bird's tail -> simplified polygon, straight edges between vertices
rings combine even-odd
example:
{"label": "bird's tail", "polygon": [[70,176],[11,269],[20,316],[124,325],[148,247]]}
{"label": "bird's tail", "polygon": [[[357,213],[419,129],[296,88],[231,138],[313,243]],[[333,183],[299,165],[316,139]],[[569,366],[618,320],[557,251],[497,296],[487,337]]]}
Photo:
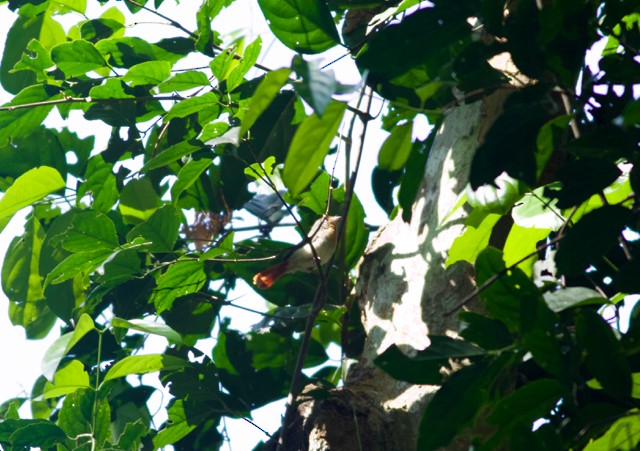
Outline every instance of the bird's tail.
{"label": "bird's tail", "polygon": [[287,273],[287,260],[281,262],[258,273],[254,276],[252,281],[254,285],[261,289],[265,289],[270,287],[280,278]]}

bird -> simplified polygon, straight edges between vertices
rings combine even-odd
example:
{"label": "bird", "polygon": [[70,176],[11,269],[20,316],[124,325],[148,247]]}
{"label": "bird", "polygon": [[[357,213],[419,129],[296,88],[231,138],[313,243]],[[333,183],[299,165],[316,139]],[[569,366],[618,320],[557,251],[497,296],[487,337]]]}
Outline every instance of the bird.
{"label": "bird", "polygon": [[279,279],[283,276],[290,273],[302,271],[311,271],[317,267],[311,245],[316,253],[321,265],[326,263],[333,255],[337,246],[339,225],[342,218],[339,216],[323,216],[311,226],[310,242],[299,247],[289,254],[283,261],[260,272],[255,275],[252,280],[253,284],[260,289],[265,289],[270,287]]}

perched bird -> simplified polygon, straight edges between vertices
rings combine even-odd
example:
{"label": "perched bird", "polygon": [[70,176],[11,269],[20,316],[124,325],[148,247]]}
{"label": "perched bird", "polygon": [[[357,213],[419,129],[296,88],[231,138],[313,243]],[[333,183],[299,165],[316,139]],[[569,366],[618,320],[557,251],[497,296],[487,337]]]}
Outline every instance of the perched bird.
{"label": "perched bird", "polygon": [[316,268],[316,264],[311,246],[312,245],[316,252],[321,264],[325,264],[331,257],[334,253],[337,245],[338,237],[338,230],[341,219],[341,216],[323,216],[315,222],[311,229],[310,235],[311,245],[307,244],[300,247],[287,256],[283,261],[256,274],[253,278],[253,284],[262,289],[268,288],[274,284],[277,280],[286,274],[301,271],[311,271]]}

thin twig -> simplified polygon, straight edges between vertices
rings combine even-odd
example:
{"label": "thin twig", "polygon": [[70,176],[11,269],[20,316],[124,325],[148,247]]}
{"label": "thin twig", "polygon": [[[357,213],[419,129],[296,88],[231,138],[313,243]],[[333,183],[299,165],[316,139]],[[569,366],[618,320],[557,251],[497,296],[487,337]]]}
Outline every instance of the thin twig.
{"label": "thin twig", "polygon": [[21,109],[32,108],[72,103],[113,103],[136,102],[144,102],[160,100],[184,100],[183,96],[175,95],[171,95],[169,96],[150,96],[138,97],[116,98],[100,98],[98,99],[90,97],[74,98],[76,97],[65,97],[61,99],[50,100],[16,105],[10,105],[0,106],[0,111],[13,111]]}

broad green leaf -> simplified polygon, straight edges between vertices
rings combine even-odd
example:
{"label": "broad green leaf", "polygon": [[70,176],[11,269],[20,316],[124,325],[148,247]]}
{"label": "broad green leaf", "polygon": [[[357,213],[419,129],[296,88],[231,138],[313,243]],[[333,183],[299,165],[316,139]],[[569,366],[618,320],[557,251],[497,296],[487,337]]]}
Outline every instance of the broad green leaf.
{"label": "broad green leaf", "polygon": [[91,99],[113,99],[134,98],[134,96],[125,92],[123,82],[119,79],[109,79],[102,85],[95,86],[90,90],[89,95]]}
{"label": "broad green leaf", "polygon": [[288,82],[291,70],[287,68],[282,68],[268,73],[260,83],[251,99],[248,107],[242,119],[240,136],[243,137],[261,115],[269,106],[285,84]]}
{"label": "broad green leaf", "polygon": [[51,284],[58,284],[75,277],[80,274],[88,275],[92,273],[102,265],[114,254],[113,250],[103,248],[71,254],[56,266],[51,272],[47,274],[45,281],[45,289]]}
{"label": "broad green leaf", "polygon": [[462,322],[460,332],[460,336],[466,340],[488,350],[497,350],[505,348],[514,342],[507,328],[502,322],[474,312],[462,311],[458,316]]}
{"label": "broad green leaf", "polygon": [[295,134],[286,157],[283,173],[283,181],[293,196],[297,196],[308,186],[318,173],[320,166],[323,162],[325,157],[341,123],[344,112],[346,108],[346,103],[334,101],[327,108],[321,119],[315,114],[308,117],[300,126]]}
{"label": "broad green leaf", "polygon": [[399,126],[394,127],[391,133],[387,138],[380,149],[378,156],[378,166],[382,169],[389,171],[396,171],[402,169],[407,161],[412,148],[411,137],[412,139],[413,123],[410,122]]}
{"label": "broad green leaf", "polygon": [[184,437],[197,427],[197,424],[194,424],[188,421],[188,416],[185,410],[184,401],[178,398],[168,409],[169,418],[171,422],[166,428],[161,430],[153,439],[153,444],[156,449],[160,449],[166,446],[174,443]]}
{"label": "broad green leaf", "polygon": [[230,92],[240,85],[244,80],[245,75],[252,69],[259,57],[262,46],[262,39],[258,36],[252,43],[248,45],[236,67],[232,71],[227,78],[227,90]]}
{"label": "broad green leaf", "polygon": [[199,96],[198,96],[185,99],[174,104],[165,117],[164,119],[165,123],[174,118],[182,118],[194,113],[196,113],[205,108],[218,105],[219,101],[218,96],[212,92],[208,92]]}
{"label": "broad green leaf", "polygon": [[532,228],[549,229],[556,231],[560,229],[565,222],[565,218],[562,216],[562,212],[556,207],[557,199],[549,199],[543,196],[544,188],[541,187],[529,193],[525,193],[512,210],[512,217],[517,225],[524,228]]}
{"label": "broad green leaf", "polygon": [[90,388],[90,382],[89,375],[86,371],[83,364],[78,360],[73,360],[55,373],[53,384],[47,382],[44,393],[44,398],[47,399],[63,396],[72,393],[81,388]]}
{"label": "broad green leaf", "polygon": [[40,255],[44,237],[44,232],[38,220],[32,216],[26,223],[25,232],[21,237],[14,238],[6,252],[2,269],[2,290],[12,303],[26,304],[25,308],[33,309],[33,313],[26,317],[37,316],[45,305],[41,302],[44,297],[43,293],[42,280],[39,274],[39,267]]}
{"label": "broad green leaf", "polygon": [[475,262],[481,252],[485,249],[488,244],[493,228],[501,216],[497,214],[487,214],[474,210],[467,220],[467,226],[463,234],[457,237],[449,250],[446,265],[447,267],[458,261],[466,261],[471,263]]}
{"label": "broad green leaf", "polygon": [[172,252],[178,236],[181,219],[180,212],[174,207],[169,205],[165,205],[154,212],[149,219],[133,228],[127,235],[127,240],[132,241],[137,237],[142,237],[145,241],[149,243],[146,248],[150,252],[160,252],[165,253]]}
{"label": "broad green leaf", "polygon": [[178,201],[181,194],[188,189],[199,179],[200,175],[210,167],[212,163],[211,159],[205,158],[197,160],[191,160],[181,168],[176,181],[171,189],[171,197],[174,204]]}
{"label": "broad green leaf", "polygon": [[51,422],[41,422],[37,421],[26,425],[17,429],[10,437],[8,441],[16,448],[27,447],[37,447],[41,449],[48,449],[58,444],[64,443],[67,439],[67,437],[61,428]]}
{"label": "broad green leaf", "polygon": [[172,305],[176,298],[198,291],[204,284],[207,279],[204,270],[204,263],[200,261],[178,261],[169,267],[169,269],[158,279],[158,285],[154,291],[152,299],[158,314],[166,310],[170,310]]}
{"label": "broad green leaf", "polygon": [[394,344],[375,359],[375,364],[381,368],[395,379],[417,384],[442,384],[441,368],[449,366],[450,359],[464,359],[482,356],[486,352],[464,341],[455,339],[445,336],[430,336],[431,343],[425,350],[419,351],[411,357],[404,355]]}
{"label": "broad green leaf", "polygon": [[[521,297],[521,323],[520,327],[523,345],[532,355],[537,364],[547,372],[561,379],[571,376],[567,356],[562,353],[562,345],[556,335],[556,326],[559,322],[558,316],[548,308],[539,292],[538,296],[528,295]],[[530,282],[530,294],[536,287]]]}
{"label": "broad green leaf", "polygon": [[69,228],[62,238],[62,247],[69,252],[85,252],[103,250],[113,251],[119,244],[115,225],[111,219],[106,215],[97,211],[87,210],[78,213],[73,217]]}
{"label": "broad green leaf", "polygon": [[85,195],[90,195],[92,201],[90,205],[96,211],[107,214],[119,199],[119,193],[116,184],[116,178],[113,172],[113,164],[105,162],[102,155],[96,155],[88,160],[84,174],[85,180],[78,188],[76,202],[76,207],[81,208],[81,204]]}
{"label": "broad green leaf", "polygon": [[172,65],[168,62],[164,61],[147,61],[131,67],[124,76],[123,80],[131,86],[148,85],[157,85],[170,77]]}
{"label": "broad green leaf", "polygon": [[482,286],[489,278],[501,275],[478,294],[492,317],[501,321],[512,331],[520,329],[521,324],[522,304],[524,297],[536,299],[540,298],[540,292],[530,279],[517,267],[507,272],[503,259],[502,254],[499,250],[489,246],[478,256],[476,263],[477,284]]}
{"label": "broad green leaf", "polygon": [[292,68],[301,79],[300,81],[294,84],[294,89],[313,109],[316,114],[321,117],[332,99],[332,97],[336,92],[338,85],[333,71],[329,70],[322,71],[316,61],[306,62],[299,54],[292,60]]}
{"label": "broad green leaf", "polygon": [[103,382],[106,382],[121,377],[133,374],[138,374],[138,375],[165,370],[179,369],[189,365],[189,362],[181,358],[169,355],[157,354],[150,354],[148,355],[143,355],[129,356],[115,363],[109,370],[105,376]]}
{"label": "broad green leaf", "polygon": [[71,12],[76,12],[84,15],[86,10],[87,4],[87,0],[54,0],[55,10],[57,13],[64,14]]}
{"label": "broad green leaf", "polygon": [[83,444],[88,448],[92,442],[97,449],[105,449],[105,442],[111,438],[110,424],[111,412],[111,408],[108,400],[103,397],[96,398],[95,390],[85,389],[80,389],[67,395],[64,400],[58,415],[58,423],[68,436],[76,438],[76,444]]}
{"label": "broad green leaf", "polygon": [[122,31],[124,31],[124,24],[117,20],[102,17],[98,19],[94,19],[84,22],[80,27],[80,38],[94,43],[102,39],[113,37],[118,37],[122,36]]}
{"label": "broad green leaf", "polygon": [[81,40],[76,40],[71,42],[59,44],[51,50],[51,57],[53,61],[62,72],[68,77],[77,77],[93,70],[101,68],[106,66],[106,62],[101,54],[94,45],[87,41]]}
{"label": "broad green leaf", "polygon": [[581,218],[579,222],[569,230],[560,245],[555,259],[559,272],[566,275],[576,275],[581,273],[591,264],[596,264],[600,262],[604,254],[616,246],[623,230],[632,218],[630,210],[618,205],[605,206],[593,211]]}
{"label": "broad green leaf", "polygon": [[620,418],[612,424],[605,434],[589,442],[583,451],[606,451],[628,449],[636,449],[640,440],[640,414],[638,409],[631,409],[627,416]]}
{"label": "broad green leaf", "polygon": [[558,208],[564,209],[581,203],[589,199],[592,195],[597,194],[617,180],[621,173],[616,164],[601,158],[580,158],[582,159],[570,162],[557,171],[556,175],[558,179],[562,184],[560,191],[548,191],[549,194],[553,194],[558,200],[557,204]]}
{"label": "broad green leaf", "polygon": [[0,200],[0,231],[4,228],[14,214],[21,209],[32,204],[48,195],[61,189],[66,186],[65,182],[56,169],[46,166],[32,169],[20,176],[7,190],[4,195]]}
{"label": "broad green leaf", "polygon": [[145,173],[149,171],[169,164],[200,149],[200,147],[191,144],[186,141],[183,141],[165,150],[157,156],[153,158],[143,165],[140,173]]}
{"label": "broad green leaf", "polygon": [[537,260],[536,249],[538,243],[550,235],[551,230],[539,228],[524,228],[514,223],[511,228],[503,249],[505,264],[511,266],[525,257],[529,256],[531,257],[517,266],[530,276],[532,274],[533,266],[533,262]]}
{"label": "broad green leaf", "polygon": [[111,321],[111,326],[115,328],[120,328],[131,329],[155,335],[163,336],[171,342],[181,344],[182,342],[182,336],[170,327],[165,324],[145,320],[135,319],[126,320],[115,316]]}
{"label": "broad green leaf", "polygon": [[[38,14],[35,18],[24,15],[19,16],[8,31],[0,67],[0,81],[5,90],[13,94],[17,94],[22,90],[31,86],[36,79],[36,75],[26,71],[11,73],[15,65],[22,59],[23,53],[32,39],[37,39],[45,49],[50,49],[55,45],[66,40],[65,32],[61,25],[48,14]],[[0,139],[1,143],[5,139]],[[4,127],[0,126],[0,130]]]}
{"label": "broad green leaf", "polygon": [[145,221],[150,218],[153,214],[162,204],[162,203],[157,193],[154,189],[151,182],[148,178],[139,178],[131,181],[125,185],[121,193],[119,208],[125,222],[131,224],[137,224]]}
{"label": "broad green leaf", "polygon": [[16,63],[14,67],[10,72],[11,74],[21,71],[33,71],[36,75],[36,81],[41,82],[48,78],[46,71],[55,65],[51,59],[49,51],[36,39],[32,39],[27,46],[28,55],[26,52],[22,54],[21,60]]}
{"label": "broad green leaf", "polygon": [[271,177],[273,171],[273,167],[276,161],[274,156],[270,156],[262,163],[254,163],[250,165],[244,169],[244,173],[248,176],[253,178],[258,181],[265,179],[267,177]]}
{"label": "broad green leaf", "polygon": [[608,299],[603,298],[601,294],[592,289],[584,287],[567,287],[554,291],[544,292],[544,299],[551,310],[555,312],[560,312],[569,308],[581,305],[602,305],[608,303]]}
{"label": "broad green leaf", "polygon": [[[12,110],[0,111],[0,144],[3,145],[16,138],[28,135],[40,126],[53,108],[53,105],[46,105]],[[26,88],[15,96],[11,101],[2,106],[6,107],[44,102],[59,99],[61,95],[56,91],[52,91],[41,85],[34,85]]]}
{"label": "broad green leaf", "polygon": [[615,397],[623,398],[630,396],[632,386],[631,367],[614,332],[609,324],[593,310],[581,309],[576,318],[576,337],[586,352],[585,363],[591,373],[608,393]]}
{"label": "broad green leaf", "polygon": [[272,32],[284,45],[297,52],[313,54],[322,52],[338,44],[340,40],[336,27],[328,7],[324,2],[313,0],[259,0],[258,3]]}
{"label": "broad green leaf", "polygon": [[135,37],[124,37],[122,38],[112,38],[100,40],[95,46],[110,65],[123,68],[129,68],[137,64],[148,61],[152,61],[157,59],[152,46],[148,42],[141,38]]}
{"label": "broad green leaf", "polygon": [[158,85],[158,92],[163,93],[177,91],[178,92],[201,87],[208,86],[210,83],[207,77],[203,72],[197,71],[186,71],[178,73],[164,82]]}
{"label": "broad green leaf", "polygon": [[546,415],[553,409],[563,396],[566,396],[567,390],[562,383],[554,379],[540,379],[535,381],[531,381],[525,384],[511,395],[501,399],[488,417],[488,421],[494,424],[499,424],[501,428],[501,433],[508,433],[511,427],[518,425],[527,427],[531,427],[534,421]]}
{"label": "broad green leaf", "polygon": [[60,362],[68,353],[71,349],[76,344],[88,333],[96,329],[90,316],[86,314],[82,314],[73,332],[65,334],[56,339],[46,352],[41,365],[42,369],[42,373],[49,381],[53,381],[57,369]]}
{"label": "broad green leaf", "polygon": [[224,121],[217,121],[206,124],[198,137],[198,140],[204,143],[208,142],[213,139],[220,137],[228,131],[230,127],[228,122]]}

